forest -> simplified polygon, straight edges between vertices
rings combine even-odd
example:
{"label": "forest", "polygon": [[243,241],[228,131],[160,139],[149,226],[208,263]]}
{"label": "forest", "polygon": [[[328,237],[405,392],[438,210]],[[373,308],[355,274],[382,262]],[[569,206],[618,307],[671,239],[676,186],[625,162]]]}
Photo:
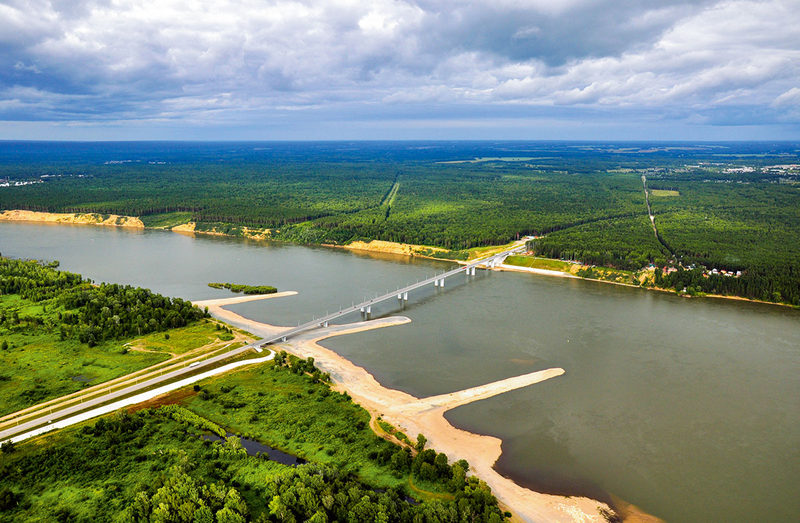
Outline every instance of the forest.
{"label": "forest", "polygon": [[[502,522],[507,517],[486,485],[477,478],[465,476],[469,466],[463,459],[450,464],[447,456],[426,448],[422,437],[414,448],[402,448],[375,435],[369,427],[369,413],[308,372],[308,362],[284,355],[282,363],[201,381],[185,403],[121,412],[49,435],[36,442],[3,446],[0,456],[0,520],[232,522],[255,521],[453,522]],[[263,454],[249,455],[235,435],[216,442],[200,437],[207,433],[226,435],[224,425],[310,461],[295,467],[276,463]]]}
{"label": "forest", "polygon": [[[774,296],[778,291],[785,302],[799,293],[795,277],[800,258],[800,169],[779,167],[800,163],[796,143],[620,144],[537,142],[443,142],[269,143],[214,143],[90,144],[54,146],[46,144],[0,145],[0,177],[45,182],[0,189],[0,209],[110,213],[139,216],[147,226],[166,228],[192,221],[200,231],[239,235],[255,233],[272,239],[310,244],[336,244],[375,239],[447,248],[451,259],[465,259],[465,249],[507,243],[526,235],[536,235],[536,254],[631,271],[648,265],[715,268],[758,273],[755,294]],[[646,176],[659,235],[655,236],[647,213],[642,176]],[[766,279],[777,289],[760,288]]]}
{"label": "forest", "polygon": [[[16,260],[0,257],[0,295],[16,294],[32,302],[52,301],[50,306],[58,308],[55,318],[49,316],[42,328],[60,333],[62,339],[74,337],[91,347],[104,340],[115,339],[161,331],[184,326],[209,315],[187,301],[177,298],[168,298],[140,288],[104,283],[96,285],[78,275],[43,265],[35,261]],[[8,314],[0,308],[0,326],[11,331],[39,325],[42,321],[41,317],[20,315],[16,310]]]}

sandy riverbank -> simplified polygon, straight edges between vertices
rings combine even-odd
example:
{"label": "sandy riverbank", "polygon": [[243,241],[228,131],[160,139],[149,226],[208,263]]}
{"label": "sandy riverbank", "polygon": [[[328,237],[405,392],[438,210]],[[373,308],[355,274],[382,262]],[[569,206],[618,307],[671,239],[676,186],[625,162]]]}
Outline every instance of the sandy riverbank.
{"label": "sandy riverbank", "polygon": [[112,214],[106,215],[95,213],[55,213],[20,210],[7,210],[0,213],[0,221],[19,221],[60,224],[84,224],[119,227],[142,229],[145,227],[143,223],[139,218]]}
{"label": "sandy riverbank", "polygon": [[[564,373],[563,369],[556,368],[543,370],[456,392],[427,398],[417,398],[405,392],[384,387],[369,372],[319,344],[321,340],[331,337],[411,322],[407,317],[398,316],[343,325],[335,325],[301,335],[282,345],[289,352],[301,358],[313,357],[320,368],[329,373],[337,389],[348,392],[355,401],[369,411],[373,417],[380,416],[413,438],[420,433],[427,437],[430,447],[447,454],[451,460],[464,458],[468,460],[474,473],[488,484],[501,502],[526,521],[606,521],[599,510],[611,510],[606,504],[588,498],[558,496],[538,493],[520,486],[496,472],[493,466],[501,454],[501,440],[490,436],[475,434],[454,427],[444,418],[444,413],[452,408],[557,377]],[[215,300],[213,315],[224,321],[242,322],[242,317],[223,308],[224,300]],[[255,333],[279,332],[281,327],[247,320]],[[195,302],[202,307],[208,302]]]}

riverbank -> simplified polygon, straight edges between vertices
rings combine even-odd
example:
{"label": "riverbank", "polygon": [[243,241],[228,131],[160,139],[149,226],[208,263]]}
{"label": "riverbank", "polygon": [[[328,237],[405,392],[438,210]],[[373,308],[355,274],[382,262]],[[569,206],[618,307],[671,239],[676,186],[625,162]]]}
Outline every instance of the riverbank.
{"label": "riverbank", "polygon": [[18,221],[61,224],[79,224],[144,229],[145,227],[141,219],[134,217],[111,214],[89,213],[55,213],[20,210],[7,210],[0,213],[0,221]]}
{"label": "riverbank", "polygon": [[[445,412],[456,407],[560,376],[565,370],[558,368],[547,369],[452,393],[426,398],[418,398],[401,391],[384,387],[368,371],[320,344],[322,340],[336,336],[409,323],[410,319],[400,316],[359,322],[346,325],[335,325],[303,334],[282,345],[289,352],[301,358],[313,357],[316,364],[323,371],[329,373],[336,389],[347,392],[356,402],[369,411],[373,418],[381,417],[408,435],[425,434],[431,447],[447,454],[451,460],[467,459],[471,466],[472,472],[486,482],[501,502],[526,521],[606,521],[601,511],[612,511],[607,504],[589,498],[560,496],[538,493],[525,488],[498,473],[493,467],[502,452],[500,439],[490,436],[475,434],[453,427],[444,416]],[[215,317],[234,324],[246,323],[252,333],[264,335],[279,332],[285,328],[246,319],[223,308],[225,304],[241,303],[243,296],[224,300],[197,301],[195,305],[208,307]]]}
{"label": "riverbank", "polygon": [[[147,228],[140,218],[120,215],[107,215],[92,213],[55,213],[20,210],[7,210],[0,213],[0,221],[15,221],[41,223],[95,225],[143,229]],[[452,253],[461,251],[451,251],[439,247],[374,240],[368,242],[357,241],[344,245],[323,244],[323,246],[359,252],[385,254],[423,258],[464,264],[468,261],[452,257]],[[270,229],[253,229],[246,227],[238,227],[239,234],[229,234],[215,229],[199,230],[195,221],[169,227],[152,227],[156,229],[169,230],[174,232],[189,235],[200,234],[212,236],[237,237],[257,241],[279,241],[272,238]],[[591,281],[662,292],[675,293],[674,289],[669,288],[649,287],[599,278],[584,278],[573,273],[584,266],[577,265],[571,272],[503,264],[492,270],[500,271],[525,272],[548,276],[576,278]],[[790,307],[794,307],[787,303],[778,303],[731,295],[706,294],[692,297],[724,299]],[[471,261],[481,256],[487,256],[508,246],[471,248],[466,257]],[[560,260],[549,260],[555,262]]]}

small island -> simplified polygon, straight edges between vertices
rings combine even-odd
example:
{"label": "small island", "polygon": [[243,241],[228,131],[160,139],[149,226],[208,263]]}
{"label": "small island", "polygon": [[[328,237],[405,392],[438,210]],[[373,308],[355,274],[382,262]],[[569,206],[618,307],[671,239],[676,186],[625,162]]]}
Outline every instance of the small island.
{"label": "small island", "polygon": [[266,294],[277,293],[277,288],[272,286],[262,285],[253,286],[255,285],[236,284],[212,282],[213,283],[208,283],[208,286],[217,289],[228,289],[232,292],[237,293],[242,293],[247,295]]}

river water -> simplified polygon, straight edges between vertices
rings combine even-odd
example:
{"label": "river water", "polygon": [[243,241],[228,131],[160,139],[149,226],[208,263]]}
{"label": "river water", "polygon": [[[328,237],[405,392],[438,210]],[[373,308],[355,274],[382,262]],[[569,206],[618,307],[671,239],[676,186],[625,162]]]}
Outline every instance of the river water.
{"label": "river water", "polygon": [[[497,469],[522,484],[546,491],[599,496],[611,493],[669,521],[795,521],[800,513],[800,312],[782,307],[726,300],[692,299],[592,282],[525,274],[480,272],[476,277],[455,276],[442,291],[431,287],[413,293],[405,308],[392,301],[374,309],[375,316],[400,312],[414,320],[411,324],[331,339],[324,344],[372,372],[381,383],[420,396],[443,393],[553,366],[565,368],[565,376],[450,411],[447,416],[457,427],[502,438],[504,450]],[[7,256],[61,261],[61,267],[97,280],[140,285],[164,294],[192,299],[227,297],[230,293],[206,287],[212,281],[273,285],[282,290],[297,290],[298,296],[237,305],[232,310],[267,323],[290,325],[448,269],[448,263],[378,255],[360,255],[341,250],[269,244],[213,237],[192,237],[164,231],[132,231],[97,227],[0,223],[0,252]]]}

